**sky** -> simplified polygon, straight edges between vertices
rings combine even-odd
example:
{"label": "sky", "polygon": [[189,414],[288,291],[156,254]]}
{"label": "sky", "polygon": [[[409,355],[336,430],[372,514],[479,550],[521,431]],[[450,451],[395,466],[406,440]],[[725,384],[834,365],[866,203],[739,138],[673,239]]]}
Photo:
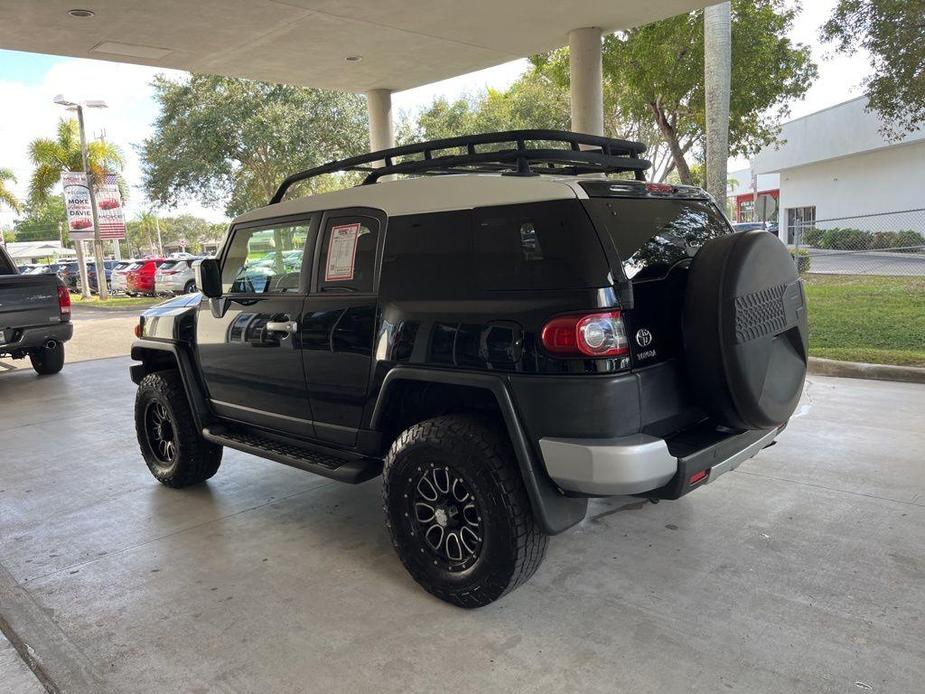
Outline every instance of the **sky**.
{"label": "sky", "polygon": [[[0,167],[11,168],[18,179],[12,188],[21,198],[25,198],[31,167],[28,160],[28,143],[36,137],[53,137],[57,120],[67,112],[51,102],[56,94],[63,94],[70,100],[104,99],[109,108],[85,111],[88,137],[102,135],[121,146],[126,159],[125,177],[131,189],[126,211],[130,218],[149,207],[142,190],[140,161],[134,147],[150,134],[157,111],[150,84],[155,74],[164,73],[180,77],[183,73],[142,66],[0,50]],[[864,53],[851,56],[833,55],[832,47],[819,44],[818,29],[828,17],[836,0],[807,0],[790,36],[795,41],[809,45],[819,68],[819,77],[803,99],[791,104],[791,117],[799,117],[863,94],[862,82],[869,69],[869,59]],[[491,87],[501,89],[508,87],[528,66],[527,60],[520,60],[402,92],[393,95],[393,109],[400,114],[412,114],[440,96],[452,99]],[[226,219],[222,209],[204,208],[194,201],[189,201],[169,213],[189,212],[217,222]],[[14,214],[0,209],[0,229],[12,226]],[[748,166],[746,160],[732,160],[730,170]]]}

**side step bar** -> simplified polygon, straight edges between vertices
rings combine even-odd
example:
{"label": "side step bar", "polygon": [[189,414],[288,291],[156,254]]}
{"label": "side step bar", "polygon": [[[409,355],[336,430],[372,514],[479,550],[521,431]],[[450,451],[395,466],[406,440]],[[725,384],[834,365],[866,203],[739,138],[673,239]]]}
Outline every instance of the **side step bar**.
{"label": "side step bar", "polygon": [[281,442],[258,434],[231,429],[222,425],[212,425],[203,429],[202,434],[205,439],[213,443],[235,449],[345,483],[357,484],[381,475],[382,461],[374,458],[356,457],[348,459],[343,459],[305,447]]}

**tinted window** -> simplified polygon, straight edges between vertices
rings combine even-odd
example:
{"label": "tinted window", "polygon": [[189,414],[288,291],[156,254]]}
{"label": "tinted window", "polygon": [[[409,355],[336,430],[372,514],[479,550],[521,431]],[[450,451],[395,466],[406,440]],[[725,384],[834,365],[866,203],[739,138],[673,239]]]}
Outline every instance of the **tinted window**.
{"label": "tinted window", "polygon": [[475,237],[476,269],[482,288],[493,290],[533,290],[574,289],[608,285],[609,269],[600,242],[587,214],[578,201],[566,200],[475,209]]}
{"label": "tinted window", "polygon": [[432,298],[449,298],[465,295],[471,284],[473,273],[473,244],[471,227],[472,211],[456,211],[442,213],[411,215],[390,218],[385,242],[380,289],[382,295],[394,299],[427,297]]}
{"label": "tinted window", "polygon": [[691,258],[706,241],[731,232],[729,226],[710,202],[663,199],[612,199],[590,199],[588,203],[595,213],[595,218],[608,232],[623,263],[624,272],[628,278],[647,279],[662,277],[670,267],[683,260]]}
{"label": "tinted window", "polygon": [[373,291],[379,225],[376,220],[363,217],[343,217],[329,220],[325,228],[319,259],[319,289],[323,292],[335,292],[339,291],[368,293]]}
{"label": "tinted window", "polygon": [[6,253],[4,249],[0,248],[0,275],[18,274],[16,268]]}
{"label": "tinted window", "polygon": [[246,228],[236,230],[223,266],[222,275],[223,291],[227,293],[276,293],[295,292],[299,290],[302,260],[309,231],[308,222],[263,228]]}

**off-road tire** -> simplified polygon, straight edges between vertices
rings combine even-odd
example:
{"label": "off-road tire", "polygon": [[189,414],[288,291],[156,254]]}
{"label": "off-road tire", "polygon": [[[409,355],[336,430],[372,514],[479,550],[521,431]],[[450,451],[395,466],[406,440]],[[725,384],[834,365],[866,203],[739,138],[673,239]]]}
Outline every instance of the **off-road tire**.
{"label": "off-road tire", "polygon": [[[223,448],[204,440],[197,428],[180,376],[176,371],[166,370],[151,373],[145,376],[139,385],[135,402],[135,422],[137,439],[143,456],[150,471],[157,480],[168,487],[180,488],[200,483],[212,477],[218,471],[222,458]],[[164,464],[153,449],[146,428],[146,418],[149,406],[155,403],[163,405],[173,429],[176,448],[175,458],[171,464]]]}
{"label": "off-road tire", "polygon": [[[413,425],[401,434],[391,447],[384,464],[383,502],[387,528],[398,556],[414,579],[426,590],[440,599],[464,608],[482,607],[498,599],[528,580],[543,560],[548,539],[535,522],[527,495],[508,438],[489,423],[467,416],[450,415],[435,418]],[[448,466],[465,484],[480,506],[483,538],[480,551],[469,568],[455,572],[438,565],[408,510],[418,481],[426,469],[435,466]]]}
{"label": "off-road tire", "polygon": [[56,374],[62,370],[65,359],[65,349],[63,343],[57,342],[53,348],[43,347],[37,348],[30,351],[29,355],[32,366],[38,375],[51,375]]}

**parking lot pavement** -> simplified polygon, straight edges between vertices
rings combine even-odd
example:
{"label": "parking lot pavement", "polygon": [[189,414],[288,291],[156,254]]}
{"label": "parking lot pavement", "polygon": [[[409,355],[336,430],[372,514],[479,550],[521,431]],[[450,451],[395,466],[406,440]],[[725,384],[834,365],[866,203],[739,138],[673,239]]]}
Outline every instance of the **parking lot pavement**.
{"label": "parking lot pavement", "polygon": [[228,450],[221,470],[207,485],[177,492],[151,479],[137,451],[132,422],[132,390],[125,358],[73,364],[56,377],[39,379],[26,369],[0,376],[0,612],[14,635],[33,650],[43,672],[64,692],[359,692],[443,691],[458,686],[474,692],[856,692],[920,692],[925,672],[925,385],[812,378],[799,412],[776,445],[715,482],[677,502],[594,501],[583,524],[551,540],[546,561],[529,583],[490,607],[467,612],[440,602],[418,589],[394,555],[384,532],[376,479],[354,488]]}
{"label": "parking lot pavement", "polygon": [[[140,309],[130,309],[122,310],[85,308],[74,305],[72,319],[74,326],[74,336],[65,346],[65,354],[66,364],[93,359],[128,355],[131,344],[135,338],[133,332],[134,327],[138,320]],[[0,373],[18,368],[32,369],[28,359],[16,360],[5,358],[0,360]]]}
{"label": "parking lot pavement", "polygon": [[883,276],[925,276],[925,254],[921,253],[878,251],[843,251],[808,248],[811,258],[810,272],[820,274],[878,275]]}

